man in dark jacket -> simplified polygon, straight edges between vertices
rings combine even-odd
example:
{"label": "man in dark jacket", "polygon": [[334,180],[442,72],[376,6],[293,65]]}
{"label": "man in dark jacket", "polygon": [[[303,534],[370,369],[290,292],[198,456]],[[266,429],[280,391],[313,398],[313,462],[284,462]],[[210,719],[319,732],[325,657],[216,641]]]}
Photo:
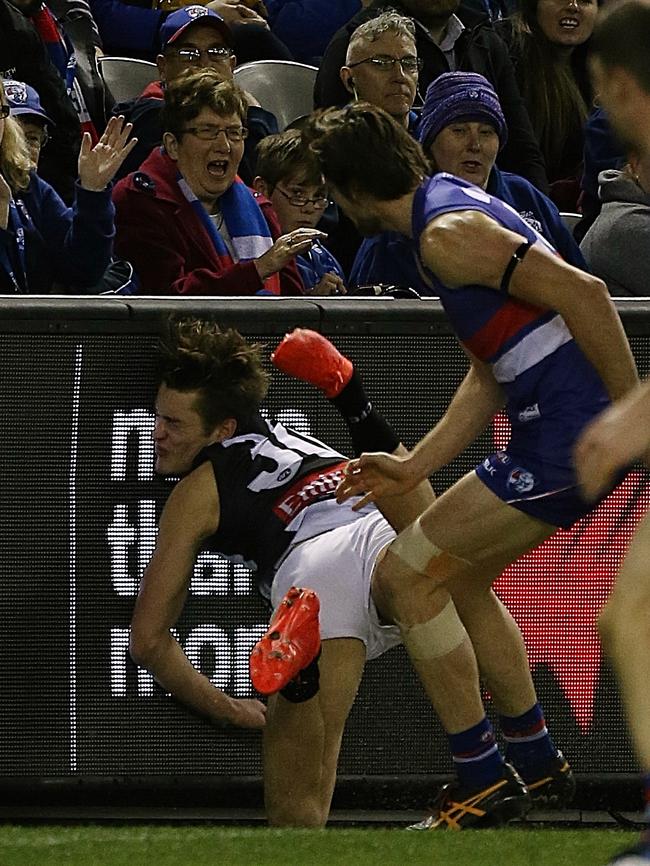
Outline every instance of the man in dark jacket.
{"label": "man in dark jacket", "polygon": [[[204,6],[190,6],[181,8],[167,17],[160,31],[161,52],[157,58],[161,81],[151,83],[137,99],[119,103],[113,107],[113,115],[122,115],[133,124],[133,134],[139,142],[118,173],[118,180],[137,170],[153,149],[162,143],[161,113],[163,105],[164,87],[189,70],[208,67],[219,73],[223,80],[232,80],[236,57],[233,50],[233,38],[230,29],[221,16]],[[249,97],[246,124],[248,131],[243,159],[240,165],[240,177],[250,185],[256,176],[255,155],[257,143],[267,135],[278,132],[277,120],[273,114],[254,104]]]}
{"label": "man in dark jacket", "polygon": [[50,59],[44,44],[29,19],[7,0],[0,0],[0,77],[20,80],[32,86],[39,94],[45,112],[52,120],[51,139],[43,153],[39,168],[39,174],[50,183],[65,200],[71,201],[77,172],[77,164],[80,142],[80,123],[74,106],[68,95],[63,81]]}
{"label": "man in dark jacket", "polygon": [[346,62],[346,52],[351,34],[359,24],[378,14],[388,6],[415,20],[417,53],[423,64],[419,80],[420,93],[425,93],[428,86],[439,75],[456,69],[481,73],[491,82],[498,94],[509,131],[508,143],[500,155],[499,166],[528,179],[544,193],[548,187],[543,159],[518,88],[506,45],[485,21],[471,21],[464,9],[462,22],[457,15],[460,0],[373,0],[367,8],[361,10],[332,39],[323,58],[316,81],[314,98],[316,107],[343,105],[350,100],[338,72]]}

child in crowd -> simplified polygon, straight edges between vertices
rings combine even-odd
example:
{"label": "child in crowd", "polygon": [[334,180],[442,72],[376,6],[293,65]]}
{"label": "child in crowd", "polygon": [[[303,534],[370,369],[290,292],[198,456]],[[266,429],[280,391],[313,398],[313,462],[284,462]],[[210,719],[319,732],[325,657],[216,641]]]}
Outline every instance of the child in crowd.
{"label": "child in crowd", "polygon": [[[329,202],[320,172],[304,145],[300,131],[296,129],[289,129],[281,133],[268,136],[259,143],[257,153],[257,165],[258,175],[253,183],[256,194],[265,196],[271,201],[280,223],[282,233],[286,234],[301,227],[314,228],[320,220]],[[305,293],[319,295],[345,294],[344,274],[340,265],[334,257],[317,239],[309,251],[295,258],[304,287]]]}

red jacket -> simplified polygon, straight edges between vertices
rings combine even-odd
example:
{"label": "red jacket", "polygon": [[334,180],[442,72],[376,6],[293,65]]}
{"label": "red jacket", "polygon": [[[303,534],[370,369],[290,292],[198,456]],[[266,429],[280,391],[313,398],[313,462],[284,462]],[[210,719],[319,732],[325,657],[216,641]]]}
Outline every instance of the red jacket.
{"label": "red jacket", "polygon": [[[126,177],[115,186],[113,196],[115,207],[116,240],[115,247],[117,254],[132,263],[140,280],[142,293],[160,295],[253,295],[265,288],[252,260],[233,264],[225,268],[218,258],[209,235],[177,185],[177,165],[157,147],[142,165],[140,170]],[[302,284],[294,261],[279,272],[282,295],[302,295]],[[262,196],[257,199],[274,240],[280,236],[280,227],[270,202]]]}

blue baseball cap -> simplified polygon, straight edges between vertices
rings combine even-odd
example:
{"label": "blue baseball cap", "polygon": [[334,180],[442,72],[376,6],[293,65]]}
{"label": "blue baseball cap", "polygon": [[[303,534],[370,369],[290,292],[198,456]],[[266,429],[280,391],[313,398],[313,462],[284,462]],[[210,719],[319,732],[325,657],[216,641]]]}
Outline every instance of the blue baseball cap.
{"label": "blue baseball cap", "polygon": [[201,5],[190,5],[181,8],[167,16],[160,29],[160,44],[162,49],[179,38],[186,29],[196,23],[213,27],[220,32],[225,42],[229,47],[233,48],[233,40],[231,31],[223,18],[211,9]]}
{"label": "blue baseball cap", "polygon": [[3,80],[3,86],[6,98],[11,110],[11,115],[15,116],[20,115],[27,115],[39,117],[51,125],[55,125],[53,121],[47,115],[44,111],[41,105],[39,96],[36,90],[32,87],[23,82],[11,79]]}

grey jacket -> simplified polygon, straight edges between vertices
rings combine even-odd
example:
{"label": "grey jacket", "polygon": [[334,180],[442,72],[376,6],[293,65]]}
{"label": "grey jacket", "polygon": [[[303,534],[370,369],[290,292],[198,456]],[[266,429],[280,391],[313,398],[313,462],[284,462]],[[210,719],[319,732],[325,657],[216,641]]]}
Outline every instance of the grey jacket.
{"label": "grey jacket", "polygon": [[606,282],[612,296],[650,296],[650,196],[632,179],[624,172],[610,169],[599,173],[599,196],[603,204],[600,214],[583,239],[580,248],[593,273]]}

